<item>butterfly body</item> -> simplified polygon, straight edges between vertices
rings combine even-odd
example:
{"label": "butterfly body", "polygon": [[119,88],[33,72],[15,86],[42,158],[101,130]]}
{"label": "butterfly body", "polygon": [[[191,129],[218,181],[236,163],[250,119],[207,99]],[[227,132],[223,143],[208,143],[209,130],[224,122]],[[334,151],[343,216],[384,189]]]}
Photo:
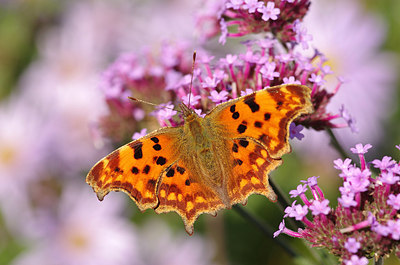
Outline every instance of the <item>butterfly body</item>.
{"label": "butterfly body", "polygon": [[217,193],[225,205],[229,208],[230,204],[227,189],[226,181],[228,174],[231,170],[232,164],[228,163],[230,156],[227,146],[226,133],[223,128],[219,127],[208,117],[203,118],[199,116],[185,105],[181,103],[181,109],[183,110],[185,122],[183,126],[183,132],[180,137],[182,144],[179,144],[178,151],[181,155],[182,164],[189,165],[189,172],[197,172],[197,174],[190,177],[189,181],[203,184],[204,186],[213,187],[213,192]]}
{"label": "butterfly body", "polygon": [[162,128],[128,144],[123,146],[101,160],[92,168],[87,177],[87,181],[93,188],[100,200],[110,191],[124,191],[136,202],[140,210],[152,208],[158,213],[175,211],[182,217],[187,232],[192,235],[194,222],[201,213],[215,214],[220,209],[229,208],[234,204],[246,202],[248,195],[255,193],[261,194],[274,201],[276,196],[268,182],[268,173],[281,164],[281,156],[291,150],[288,141],[288,127],[295,118],[302,114],[311,112],[310,89],[300,85],[282,85],[261,90],[245,96],[234,99],[219,105],[203,118],[199,116],[184,104],[180,104],[185,122],[183,126]]}

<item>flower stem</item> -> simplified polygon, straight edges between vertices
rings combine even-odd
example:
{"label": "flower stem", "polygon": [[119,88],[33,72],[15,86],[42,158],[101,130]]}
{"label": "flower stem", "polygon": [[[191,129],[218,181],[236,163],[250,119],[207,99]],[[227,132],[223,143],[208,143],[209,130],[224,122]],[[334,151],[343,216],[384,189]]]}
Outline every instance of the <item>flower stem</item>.
{"label": "flower stem", "polygon": [[374,260],[374,265],[383,265],[384,263],[383,264],[383,259],[384,258],[380,257],[376,260]]}
{"label": "flower stem", "polygon": [[[264,235],[265,235],[269,238],[273,238],[273,230],[268,225],[264,223],[252,214],[239,205],[234,205],[233,208],[236,212],[240,214],[241,216],[249,221],[262,231]],[[274,238],[275,242],[285,250],[291,257],[295,258],[299,256],[297,252],[290,246],[285,243],[284,241],[279,238]]]}
{"label": "flower stem", "polygon": [[348,158],[349,156],[346,152],[342,147],[338,141],[336,137],[331,129],[332,128],[327,128],[326,130],[330,138],[331,142],[330,142],[332,146],[333,146],[343,159]]}
{"label": "flower stem", "polygon": [[[277,195],[278,205],[281,211],[284,212],[284,211],[287,207],[291,205],[291,204],[287,196],[282,191],[279,186],[278,187],[270,177],[269,182],[272,187],[274,191]],[[297,231],[299,227],[300,228],[304,228],[304,226],[301,222],[297,221],[294,221],[293,217],[287,220],[287,221],[293,229]]]}

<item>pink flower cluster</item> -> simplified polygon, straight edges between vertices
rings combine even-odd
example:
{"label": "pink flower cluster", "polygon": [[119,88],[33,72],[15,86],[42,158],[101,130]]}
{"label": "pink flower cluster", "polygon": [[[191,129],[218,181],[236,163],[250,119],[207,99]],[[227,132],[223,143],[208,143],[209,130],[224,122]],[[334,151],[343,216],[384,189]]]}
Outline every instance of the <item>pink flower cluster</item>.
{"label": "pink flower cluster", "polygon": [[[335,210],[329,207],[329,201],[325,199],[322,191],[317,184],[316,177],[311,177],[296,189],[290,192],[291,197],[299,197],[305,205],[297,204],[295,200],[292,205],[285,209],[285,217],[290,217],[303,222],[306,227],[295,232],[285,227],[284,221],[280,224],[279,229],[273,236],[276,236],[283,232],[291,236],[303,238],[314,246],[327,248],[330,252],[340,257],[344,264],[368,264],[367,258],[374,254],[378,257],[383,257],[394,251],[400,257],[400,220],[398,216],[400,212],[400,163],[387,156],[380,160],[376,159],[367,164],[364,155],[372,146],[368,145],[357,144],[351,151],[359,156],[361,166],[357,166],[348,158],[344,160],[338,159],[334,161],[334,167],[342,172],[338,175],[343,179],[343,184],[339,189],[341,196],[338,200],[338,205]],[[313,200],[309,200],[305,194],[307,187],[311,190]],[[375,175],[375,171],[370,166],[380,170]],[[306,216],[313,216],[311,220]],[[396,146],[399,150],[400,146]]]}
{"label": "pink flower cluster", "polygon": [[[314,113],[299,118],[296,124],[317,129],[345,127],[354,124],[351,117],[339,114],[330,114],[326,109],[331,97],[335,95],[341,85],[340,80],[334,91],[330,92],[326,89],[324,77],[332,73],[328,67],[324,66],[325,59],[323,55],[317,52],[310,57],[296,51],[297,44],[285,51],[277,39],[271,38],[265,38],[258,40],[244,42],[246,49],[244,53],[229,54],[222,58],[216,59],[203,51],[199,52],[197,62],[193,76],[193,84],[190,90],[190,72],[189,49],[183,49],[181,45],[164,44],[160,57],[157,61],[155,54],[147,53],[143,59],[135,54],[122,55],[104,72],[101,87],[105,94],[110,111],[109,117],[104,117],[101,124],[106,136],[117,138],[115,132],[123,132],[125,127],[125,134],[133,129],[139,129],[148,126],[137,123],[142,121],[144,112],[142,104],[133,103],[128,100],[128,96],[151,101],[160,100],[167,103],[161,105],[152,113],[158,120],[161,126],[171,125],[176,126],[182,124],[183,119],[176,116],[177,112],[172,108],[182,102],[188,105],[190,97],[190,107],[194,108],[199,115],[207,113],[217,104],[268,87],[283,84],[301,84],[312,88],[312,98]],[[303,138],[300,132],[303,127],[297,127],[293,125],[291,129],[292,134],[299,139]],[[344,122],[333,122],[339,118],[344,118]],[[111,125],[116,121],[120,121],[117,127]]]}
{"label": "pink flower cluster", "polygon": [[240,37],[248,34],[257,33],[264,33],[269,32],[284,42],[301,42],[309,37],[304,30],[305,29],[298,26],[298,22],[301,21],[307,12],[310,5],[310,0],[278,0],[270,1],[266,0],[262,1],[254,0],[227,0],[221,2],[221,6],[215,9],[215,13],[199,16],[198,21],[198,27],[202,29],[206,23],[213,25],[210,29],[204,31],[204,39],[208,39],[220,34],[219,42],[224,44],[227,37]]}

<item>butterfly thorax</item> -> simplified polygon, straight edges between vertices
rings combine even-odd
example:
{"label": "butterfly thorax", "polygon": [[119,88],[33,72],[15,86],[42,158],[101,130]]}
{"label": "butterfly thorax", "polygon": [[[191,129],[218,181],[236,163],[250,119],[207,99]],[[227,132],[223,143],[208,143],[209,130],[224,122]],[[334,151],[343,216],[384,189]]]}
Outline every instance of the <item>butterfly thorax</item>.
{"label": "butterfly thorax", "polygon": [[227,198],[226,191],[223,187],[226,187],[227,172],[229,172],[229,164],[225,162],[228,161],[228,154],[223,150],[226,150],[226,141],[223,137],[220,130],[213,125],[208,118],[203,118],[199,116],[185,105],[180,105],[184,113],[185,122],[184,127],[184,134],[187,139],[183,139],[184,143],[191,146],[185,146],[186,153],[183,159],[190,161],[188,164],[193,165],[193,171],[200,174],[197,176],[192,176],[198,181],[212,187],[216,187],[215,193],[216,192],[223,198]]}

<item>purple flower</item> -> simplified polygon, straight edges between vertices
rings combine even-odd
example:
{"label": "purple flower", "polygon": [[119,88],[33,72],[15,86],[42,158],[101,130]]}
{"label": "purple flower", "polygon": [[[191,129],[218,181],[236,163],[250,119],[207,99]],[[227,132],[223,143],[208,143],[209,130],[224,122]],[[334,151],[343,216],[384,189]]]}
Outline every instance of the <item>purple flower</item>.
{"label": "purple flower", "polygon": [[228,64],[226,65],[231,65],[235,64],[236,60],[237,62],[238,57],[237,55],[227,54],[226,57],[221,59],[222,62]]}
{"label": "purple flower", "polygon": [[382,236],[387,236],[389,235],[391,231],[390,230],[386,225],[382,225],[382,224],[377,223],[370,229],[375,232]]}
{"label": "purple flower", "polygon": [[395,240],[399,240],[400,238],[400,219],[396,219],[398,220],[388,220],[387,223],[388,230],[390,231],[391,237]]}
{"label": "purple flower", "polygon": [[203,114],[201,109],[194,109],[195,113],[201,117],[204,118],[206,114]]}
{"label": "purple flower", "polygon": [[220,81],[220,80],[215,77],[217,76],[213,76],[212,78],[207,76],[202,84],[203,87],[206,88],[215,88],[217,86]]}
{"label": "purple flower", "polygon": [[181,99],[184,104],[189,106],[189,97],[190,99],[190,105],[193,106],[197,105],[199,102],[201,98],[201,96],[200,95],[186,94],[188,95],[184,95]]}
{"label": "purple flower", "polygon": [[391,157],[387,156],[385,156],[380,160],[376,159],[372,161],[372,165],[373,164],[375,168],[379,168],[381,171],[386,170],[391,167],[395,164],[395,160],[394,162]]}
{"label": "purple flower", "polygon": [[350,182],[351,189],[353,193],[363,192],[366,191],[370,183],[369,176],[370,178],[371,172],[367,169],[366,169],[362,171],[358,168],[354,168],[351,172],[352,176],[348,179],[349,184]]}
{"label": "purple flower", "polygon": [[293,201],[292,205],[285,208],[284,212],[285,212],[284,218],[288,216],[291,216],[297,201],[295,201],[297,200]]}
{"label": "purple flower", "polygon": [[275,8],[275,3],[273,2],[269,2],[268,1],[267,6],[262,6],[256,10],[263,14],[262,17],[262,18],[264,21],[268,21],[269,19],[273,20],[277,20],[280,13],[280,9],[279,8]]}
{"label": "purple flower", "polygon": [[352,117],[348,111],[344,107],[344,105],[341,105],[339,112],[340,116],[344,119],[348,126],[354,134],[359,132],[359,130],[355,124],[356,124],[356,119]]}
{"label": "purple flower", "polygon": [[296,190],[292,190],[288,193],[292,196],[289,197],[293,198],[302,195],[300,194],[304,194],[307,190],[307,186],[305,185],[301,185],[301,184],[297,186]]}
{"label": "purple flower", "polygon": [[228,28],[226,23],[224,19],[223,18],[221,19],[219,25],[220,23],[221,34],[218,41],[220,43],[223,45],[226,43],[226,39],[228,35]]}
{"label": "purple flower", "polygon": [[338,198],[338,201],[343,207],[348,208],[353,206],[357,206],[357,202],[354,199],[354,195],[352,194],[342,194],[341,198]]}
{"label": "purple flower", "polygon": [[243,92],[242,90],[240,95],[243,96],[248,95],[254,92],[255,91],[249,88],[246,88]]}
{"label": "purple flower", "polygon": [[161,104],[157,107],[158,109],[152,112],[151,115],[153,115],[157,117],[157,118],[160,122],[164,122],[166,120],[170,120],[173,116],[177,114],[177,111],[173,109],[174,107],[175,106],[170,103],[164,103],[166,104]]}
{"label": "purple flower", "polygon": [[244,0],[245,4],[243,4],[242,8],[245,9],[247,9],[249,13],[253,13],[258,9],[263,7],[264,6],[264,2],[256,0]]}
{"label": "purple flower", "polygon": [[308,79],[309,81],[314,83],[319,86],[325,85],[323,84],[326,82],[321,75],[319,75],[312,73],[310,78]]}
{"label": "purple flower", "polygon": [[290,211],[289,217],[292,217],[299,221],[303,219],[308,213],[308,206],[306,205],[301,206],[303,205],[298,204],[293,207],[291,213]]}
{"label": "purple flower", "polygon": [[345,181],[344,183],[343,181],[343,186],[341,187],[339,187],[339,191],[340,191],[342,195],[346,195],[353,194],[353,191],[351,185],[349,181]]}
{"label": "purple flower", "polygon": [[400,179],[400,177],[399,176],[395,176],[392,172],[382,172],[378,179],[383,183],[385,183],[391,185],[397,183]]}
{"label": "purple flower", "polygon": [[283,79],[283,83],[286,84],[299,84],[300,86],[301,82],[297,80],[296,80],[294,76],[290,76],[288,77],[284,77]]}
{"label": "purple flower", "polygon": [[273,236],[274,238],[276,237],[283,232],[286,227],[285,228],[285,223],[283,219],[282,221],[279,225],[279,229],[275,232],[274,232]]}
{"label": "purple flower", "polygon": [[388,197],[387,204],[393,206],[394,209],[399,210],[400,210],[400,194],[394,195],[395,194],[390,194]]}
{"label": "purple flower", "polygon": [[279,72],[277,72],[275,71],[276,65],[276,63],[272,62],[271,63],[267,63],[261,68],[260,72],[263,76],[263,77],[268,79],[270,80],[274,80],[275,77],[279,77],[280,76]]}
{"label": "purple flower", "polygon": [[226,101],[229,98],[227,97],[229,93],[228,92],[224,90],[220,92],[214,90],[210,92],[210,96],[208,98],[212,100],[214,103],[218,103]]}
{"label": "purple flower", "polygon": [[344,247],[351,253],[357,253],[357,252],[359,249],[361,245],[355,238],[350,237],[345,243]]}
{"label": "purple flower", "polygon": [[243,0],[230,0],[228,1],[227,1],[225,5],[226,5],[226,8],[232,8],[236,10],[240,8],[242,6],[243,2]]}
{"label": "purple flower", "polygon": [[317,185],[317,179],[320,177],[318,176],[314,176],[309,178],[305,181],[303,180],[299,181],[306,184],[310,187],[312,187]]}
{"label": "purple flower", "polygon": [[349,169],[350,165],[350,164],[352,161],[351,159],[347,158],[343,161],[342,159],[338,159],[334,160],[334,168],[339,169],[337,170],[347,171]]}
{"label": "purple flower", "polygon": [[290,138],[292,139],[297,138],[298,140],[302,140],[304,138],[304,134],[301,133],[304,127],[301,125],[296,125],[293,121],[290,125],[289,130],[290,134]]}
{"label": "purple flower", "polygon": [[400,145],[396,145],[396,148],[400,150]]}
{"label": "purple flower", "polygon": [[368,259],[365,257],[359,257],[356,255],[352,255],[350,259],[351,260],[345,260],[344,263],[346,265],[367,265],[368,263]]}
{"label": "purple flower", "polygon": [[311,34],[307,34],[307,28],[298,20],[296,20],[294,24],[294,30],[296,34],[296,41],[301,44],[303,49],[308,49],[309,47],[309,42],[313,40],[313,38]]}
{"label": "purple flower", "polygon": [[327,205],[329,205],[329,200],[325,199],[323,201],[315,200],[313,201],[311,206],[309,208],[314,216],[321,214],[326,215],[331,211],[331,208]]}
{"label": "purple flower", "polygon": [[144,128],[139,132],[135,132],[132,137],[132,140],[136,140],[146,135],[147,134],[147,130],[148,129]]}
{"label": "purple flower", "polygon": [[368,152],[368,151],[372,146],[371,144],[367,144],[364,146],[360,143],[356,145],[355,148],[350,148],[351,151],[355,154],[364,154]]}

